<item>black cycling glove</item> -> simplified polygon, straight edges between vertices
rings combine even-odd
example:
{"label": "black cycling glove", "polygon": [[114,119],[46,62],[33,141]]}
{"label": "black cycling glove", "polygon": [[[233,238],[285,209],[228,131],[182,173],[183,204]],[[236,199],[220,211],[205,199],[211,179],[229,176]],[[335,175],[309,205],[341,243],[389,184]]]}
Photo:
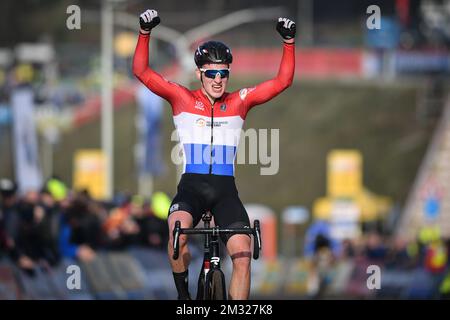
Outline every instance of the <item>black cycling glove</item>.
{"label": "black cycling glove", "polygon": [[149,31],[160,23],[160,18],[156,10],[146,10],[145,12],[140,15],[140,20],[139,18],[141,30],[142,29],[146,31]]}
{"label": "black cycling glove", "polygon": [[282,37],[283,39],[288,40],[294,38],[296,33],[296,24],[292,20],[285,18],[279,18],[276,27],[276,29]]}

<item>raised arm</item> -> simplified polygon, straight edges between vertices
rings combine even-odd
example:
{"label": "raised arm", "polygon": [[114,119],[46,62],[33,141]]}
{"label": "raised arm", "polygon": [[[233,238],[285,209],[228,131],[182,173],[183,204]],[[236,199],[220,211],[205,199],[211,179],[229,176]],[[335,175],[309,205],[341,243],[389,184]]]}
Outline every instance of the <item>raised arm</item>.
{"label": "raised arm", "polygon": [[148,10],[140,15],[140,24],[141,28],[136,48],[133,59],[133,73],[140,81],[154,93],[171,102],[176,98],[179,92],[179,86],[176,84],[168,81],[149,67],[149,44],[151,33],[151,29],[160,23],[160,18],[155,10]]}
{"label": "raised arm", "polygon": [[249,110],[252,107],[266,102],[278,95],[292,84],[295,67],[295,40],[294,40],[296,29],[295,23],[289,19],[283,18],[279,18],[276,29],[279,32],[283,39],[283,51],[282,58],[277,76],[270,80],[263,82],[252,88],[243,89],[240,91],[240,95],[244,102],[244,106]]}

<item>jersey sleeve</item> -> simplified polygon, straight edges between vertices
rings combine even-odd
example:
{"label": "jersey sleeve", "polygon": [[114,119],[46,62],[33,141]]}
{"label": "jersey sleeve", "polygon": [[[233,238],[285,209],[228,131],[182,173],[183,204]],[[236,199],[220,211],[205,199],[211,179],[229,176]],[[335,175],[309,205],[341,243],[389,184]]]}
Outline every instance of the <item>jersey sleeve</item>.
{"label": "jersey sleeve", "polygon": [[153,92],[173,104],[182,92],[186,90],[185,88],[175,83],[168,81],[159,74],[150,68],[148,64],[149,56],[149,42],[150,36],[140,33],[133,59],[133,73],[143,84]]}
{"label": "jersey sleeve", "polygon": [[244,108],[243,113],[245,114],[254,106],[265,103],[279,94],[292,84],[295,67],[295,44],[288,44],[284,43],[282,58],[278,73],[276,77],[270,80],[261,83],[251,88],[244,88],[239,91],[239,95],[243,103]]}

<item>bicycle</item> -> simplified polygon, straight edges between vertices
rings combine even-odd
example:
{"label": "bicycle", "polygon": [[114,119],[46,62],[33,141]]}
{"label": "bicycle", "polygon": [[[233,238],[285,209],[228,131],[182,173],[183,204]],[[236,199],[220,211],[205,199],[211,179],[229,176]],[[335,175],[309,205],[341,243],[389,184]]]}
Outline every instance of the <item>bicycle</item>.
{"label": "bicycle", "polygon": [[179,236],[182,234],[189,234],[196,235],[201,234],[205,235],[204,246],[204,257],[198,280],[198,287],[196,300],[227,300],[225,280],[225,276],[220,267],[219,234],[248,234],[253,235],[254,239],[253,244],[253,257],[255,260],[259,258],[259,253],[261,249],[261,237],[260,224],[259,220],[254,220],[254,228],[234,228],[222,229],[218,226],[210,227],[210,222],[212,218],[211,213],[206,213],[201,217],[204,224],[204,228],[181,228],[181,222],[176,220],[173,232],[174,241],[173,239],[173,259],[176,260],[179,256]]}

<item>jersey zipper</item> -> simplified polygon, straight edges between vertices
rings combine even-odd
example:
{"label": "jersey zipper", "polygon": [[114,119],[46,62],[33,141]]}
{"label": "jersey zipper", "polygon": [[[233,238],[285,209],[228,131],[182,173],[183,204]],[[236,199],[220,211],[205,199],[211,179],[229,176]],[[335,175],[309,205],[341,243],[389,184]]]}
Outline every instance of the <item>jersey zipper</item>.
{"label": "jersey zipper", "polygon": [[212,170],[213,152],[213,133],[214,109],[214,103],[212,104],[211,111],[211,144],[210,157],[210,161],[209,174],[212,174]]}

